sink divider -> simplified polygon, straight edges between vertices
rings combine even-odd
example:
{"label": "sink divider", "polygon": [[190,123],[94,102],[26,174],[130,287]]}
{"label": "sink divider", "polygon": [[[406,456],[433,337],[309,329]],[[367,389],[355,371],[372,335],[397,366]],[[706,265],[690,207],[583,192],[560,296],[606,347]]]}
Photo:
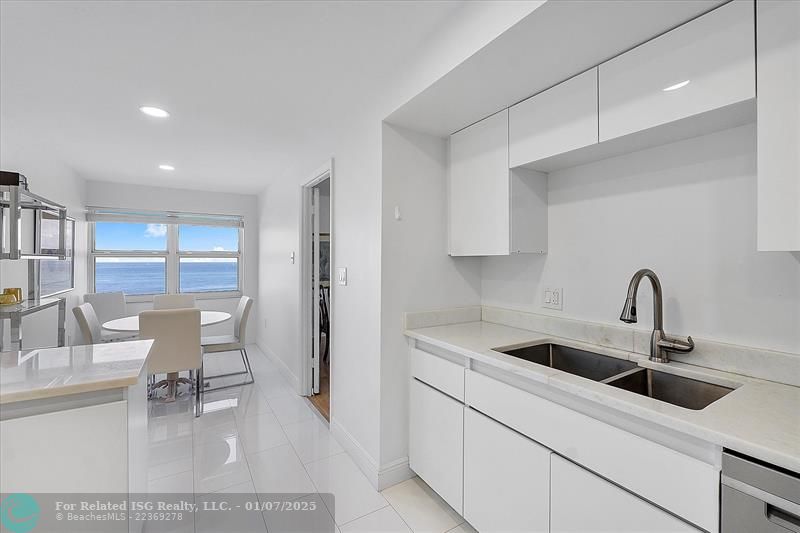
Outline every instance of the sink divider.
{"label": "sink divider", "polygon": [[623,378],[636,373],[646,371],[646,368],[642,367],[635,367],[637,368],[630,369],[614,375],[600,381],[599,383],[608,384],[619,379]]}

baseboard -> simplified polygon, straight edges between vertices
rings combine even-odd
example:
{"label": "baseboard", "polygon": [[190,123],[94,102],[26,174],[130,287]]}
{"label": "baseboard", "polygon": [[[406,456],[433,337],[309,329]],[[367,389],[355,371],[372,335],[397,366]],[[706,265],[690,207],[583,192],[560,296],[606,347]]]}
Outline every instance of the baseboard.
{"label": "baseboard", "polygon": [[330,432],[352,459],[376,490],[380,491],[386,488],[411,478],[417,475],[410,469],[408,458],[404,457],[379,467],[377,462],[361,445],[335,418],[330,421]]}
{"label": "baseboard", "polygon": [[378,490],[381,491],[389,487],[412,478],[417,475],[410,469],[408,457],[404,457],[382,466],[378,475]]}
{"label": "baseboard", "polygon": [[366,451],[350,432],[346,429],[334,418],[330,422],[330,429],[331,433],[340,445],[341,445],[374,487],[378,490],[379,484],[379,470],[378,465],[374,458]]}
{"label": "baseboard", "polygon": [[283,376],[290,384],[295,392],[300,395],[302,395],[300,385],[300,380],[290,369],[283,360],[279,357],[270,349],[259,341],[257,341],[256,346],[266,355],[268,359],[276,365]]}

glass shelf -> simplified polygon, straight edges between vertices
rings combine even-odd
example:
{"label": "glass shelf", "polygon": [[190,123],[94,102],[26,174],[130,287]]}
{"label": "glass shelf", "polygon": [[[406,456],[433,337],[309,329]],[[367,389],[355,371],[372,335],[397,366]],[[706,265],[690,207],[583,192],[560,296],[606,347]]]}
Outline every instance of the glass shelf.
{"label": "glass shelf", "polygon": [[29,191],[26,177],[16,172],[0,171],[0,209],[2,213],[0,220],[0,259],[29,259],[52,258],[66,259],[66,207]]}

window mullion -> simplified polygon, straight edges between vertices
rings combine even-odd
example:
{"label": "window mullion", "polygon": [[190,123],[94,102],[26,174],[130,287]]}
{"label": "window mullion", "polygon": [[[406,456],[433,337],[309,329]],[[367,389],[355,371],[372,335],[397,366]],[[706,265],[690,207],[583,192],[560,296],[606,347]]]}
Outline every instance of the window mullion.
{"label": "window mullion", "polygon": [[179,290],[178,251],[178,224],[167,224],[167,241],[167,292],[171,294],[177,294]]}

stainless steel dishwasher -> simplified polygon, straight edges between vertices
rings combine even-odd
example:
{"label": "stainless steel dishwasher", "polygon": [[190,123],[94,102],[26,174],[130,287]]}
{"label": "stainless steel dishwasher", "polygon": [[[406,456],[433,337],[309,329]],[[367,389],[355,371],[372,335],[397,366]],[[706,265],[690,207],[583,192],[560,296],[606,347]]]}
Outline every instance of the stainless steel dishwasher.
{"label": "stainless steel dishwasher", "polygon": [[766,464],[748,457],[724,451],[722,459],[722,533],[800,533],[800,474]]}

